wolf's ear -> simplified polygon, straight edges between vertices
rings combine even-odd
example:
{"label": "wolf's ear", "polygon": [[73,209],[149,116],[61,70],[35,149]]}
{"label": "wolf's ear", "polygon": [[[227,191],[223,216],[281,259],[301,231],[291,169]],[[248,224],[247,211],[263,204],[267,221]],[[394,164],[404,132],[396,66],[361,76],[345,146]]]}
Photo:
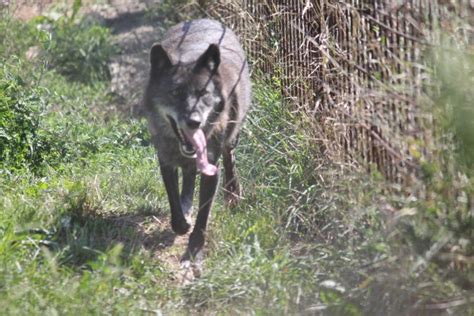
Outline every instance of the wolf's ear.
{"label": "wolf's ear", "polygon": [[168,68],[172,66],[171,61],[168,55],[164,49],[161,44],[154,44],[151,49],[150,54],[151,71],[151,75],[154,76],[159,75],[163,70]]}
{"label": "wolf's ear", "polygon": [[216,71],[220,63],[220,51],[218,45],[214,44],[210,44],[208,48],[199,58],[196,64],[195,69],[196,70],[203,69],[201,68],[206,68],[212,72]]}

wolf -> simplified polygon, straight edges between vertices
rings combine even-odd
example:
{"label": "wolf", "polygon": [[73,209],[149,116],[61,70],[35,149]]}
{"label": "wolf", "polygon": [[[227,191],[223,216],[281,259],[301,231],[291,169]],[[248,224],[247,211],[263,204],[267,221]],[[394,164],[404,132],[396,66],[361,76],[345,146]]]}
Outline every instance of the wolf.
{"label": "wolf", "polygon": [[[199,206],[194,227],[189,237],[187,256],[196,256],[202,249],[205,242],[205,232],[211,207],[217,190],[219,175],[218,160],[223,156],[224,174],[224,196],[226,201],[231,204],[235,203],[240,196],[240,189],[235,170],[235,157],[233,151],[238,141],[239,132],[251,104],[251,86],[248,63],[243,49],[236,35],[228,28],[219,22],[208,19],[199,19],[180,23],[170,28],[165,34],[161,42],[153,45],[150,52],[150,75],[144,95],[144,108],[152,140],[157,152],[160,169],[171,211],[171,227],[176,234],[183,235],[189,231],[190,225],[185,218],[192,210],[196,175],[200,174]],[[182,174],[182,187],[179,191],[179,168]]]}

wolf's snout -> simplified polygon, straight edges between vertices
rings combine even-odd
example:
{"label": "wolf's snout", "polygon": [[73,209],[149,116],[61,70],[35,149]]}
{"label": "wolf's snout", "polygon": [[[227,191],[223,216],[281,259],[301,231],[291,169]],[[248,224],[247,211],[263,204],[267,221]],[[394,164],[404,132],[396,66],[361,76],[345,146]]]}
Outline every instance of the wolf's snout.
{"label": "wolf's snout", "polygon": [[185,122],[188,128],[194,130],[198,129],[201,125],[202,121],[200,115],[197,113],[192,113],[186,120]]}

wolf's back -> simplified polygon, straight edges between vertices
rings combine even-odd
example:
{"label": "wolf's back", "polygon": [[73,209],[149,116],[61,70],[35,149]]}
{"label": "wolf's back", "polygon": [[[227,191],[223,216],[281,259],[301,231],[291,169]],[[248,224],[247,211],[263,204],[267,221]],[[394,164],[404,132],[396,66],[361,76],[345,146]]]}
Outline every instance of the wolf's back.
{"label": "wolf's back", "polygon": [[190,63],[196,61],[197,58],[203,54],[210,44],[217,44],[221,52],[221,57],[225,65],[231,64],[240,65],[245,61],[245,55],[237,37],[231,30],[220,23],[212,20],[202,19],[184,22],[174,26],[167,31],[162,41],[163,46],[170,56],[173,62]]}

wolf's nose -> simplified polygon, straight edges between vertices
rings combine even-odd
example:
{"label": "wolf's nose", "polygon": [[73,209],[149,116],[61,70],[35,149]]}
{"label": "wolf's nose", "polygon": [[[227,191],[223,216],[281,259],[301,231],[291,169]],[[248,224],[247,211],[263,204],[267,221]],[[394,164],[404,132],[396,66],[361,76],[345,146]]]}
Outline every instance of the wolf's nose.
{"label": "wolf's nose", "polygon": [[201,120],[198,115],[191,115],[186,121],[186,125],[191,129],[197,129],[199,128],[201,124]]}

